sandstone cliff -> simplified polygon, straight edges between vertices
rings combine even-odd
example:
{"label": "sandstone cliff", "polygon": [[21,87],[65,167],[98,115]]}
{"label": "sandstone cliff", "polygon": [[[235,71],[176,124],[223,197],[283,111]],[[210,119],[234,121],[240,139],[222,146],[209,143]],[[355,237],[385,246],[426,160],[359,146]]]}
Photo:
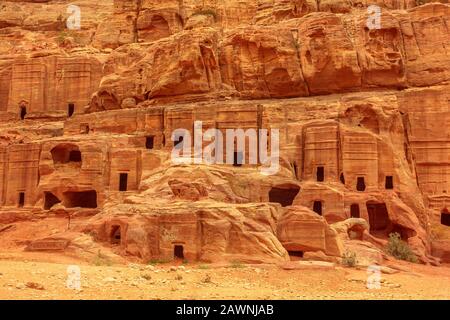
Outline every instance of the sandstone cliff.
{"label": "sandstone cliff", "polygon": [[[2,1],[0,12],[0,223],[20,225],[27,220],[70,219],[66,231],[30,233],[17,241],[14,231],[0,231],[0,236],[17,242],[22,250],[64,250],[78,255],[104,248],[129,259],[164,259],[174,257],[205,261],[279,262],[321,253],[337,261],[346,250],[356,250],[363,256],[376,254],[376,263],[385,258],[383,251],[389,233],[398,232],[424,263],[450,260],[450,7],[445,1],[425,4],[415,0],[249,0],[241,1],[151,0],[79,1],[81,29],[69,30],[66,22],[74,13],[67,10],[70,1]],[[180,127],[193,132],[194,121],[202,121],[204,128],[280,129],[280,169],[275,176],[262,175],[257,165],[174,164],[169,157],[174,146],[171,133]],[[380,29],[367,28],[368,6],[375,4],[381,7]],[[239,150],[246,159],[250,150]]]}

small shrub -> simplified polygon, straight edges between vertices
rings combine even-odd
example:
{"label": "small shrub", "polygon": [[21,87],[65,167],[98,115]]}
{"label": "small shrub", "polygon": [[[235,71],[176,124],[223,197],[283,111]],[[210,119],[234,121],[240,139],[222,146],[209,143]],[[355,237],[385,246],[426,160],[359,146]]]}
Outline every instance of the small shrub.
{"label": "small shrub", "polygon": [[146,280],[150,281],[152,278],[151,274],[147,273],[145,273],[141,275],[142,278]]}
{"label": "small shrub", "polygon": [[244,265],[239,261],[232,261],[231,265],[229,266],[232,268],[244,268]]}
{"label": "small shrub", "polygon": [[344,266],[351,267],[355,267],[357,263],[356,253],[354,252],[345,252],[342,257],[342,263]]}
{"label": "small shrub", "polygon": [[389,234],[389,239],[387,247],[387,252],[391,255],[397,259],[404,260],[410,262],[417,263],[417,258],[415,254],[414,254],[409,246],[405,241],[401,240],[401,237],[399,233],[393,233]]}
{"label": "small shrub", "polygon": [[202,280],[203,283],[209,283],[213,282],[211,280],[211,276],[208,274],[206,274],[204,278]]}
{"label": "small shrub", "polygon": [[58,35],[57,40],[58,44],[61,45],[63,44],[65,40],[68,36],[67,32],[63,31],[60,31]]}
{"label": "small shrub", "polygon": [[73,31],[69,30],[61,30],[58,34],[56,41],[57,42],[59,46],[63,45],[64,43],[68,38],[72,38],[74,43],[79,46],[84,46],[83,41],[79,34]]}
{"label": "small shrub", "polygon": [[201,264],[203,265],[199,265],[198,268],[199,269],[204,269],[205,270],[211,268],[207,265]]}
{"label": "small shrub", "polygon": [[94,258],[93,260],[93,264],[96,266],[111,266],[112,264],[112,263],[109,258],[100,253],[100,249],[97,254]]}
{"label": "small shrub", "polygon": [[65,27],[66,23],[66,21],[63,16],[62,14],[59,14],[57,18],[57,30],[58,30],[62,31]]}
{"label": "small shrub", "polygon": [[162,264],[168,263],[171,261],[164,259],[153,259],[149,260],[147,264],[151,265]]}

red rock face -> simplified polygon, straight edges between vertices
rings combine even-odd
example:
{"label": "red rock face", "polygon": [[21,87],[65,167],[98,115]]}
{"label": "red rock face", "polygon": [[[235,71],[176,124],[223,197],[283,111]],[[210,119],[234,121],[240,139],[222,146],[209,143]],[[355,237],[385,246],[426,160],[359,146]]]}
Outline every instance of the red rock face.
{"label": "red rock face", "polygon": [[[34,1],[7,1],[0,6],[0,224],[10,224],[32,219],[70,218],[66,232],[26,234],[28,250],[72,251],[80,256],[96,247],[132,259],[181,259],[206,261],[277,262],[314,257],[329,261],[338,260],[348,249],[379,263],[389,234],[397,231],[423,263],[449,261],[450,251],[450,129],[449,81],[450,77],[450,5],[436,3],[418,6],[415,1],[280,0],[272,1],[157,1],[116,1],[95,4],[80,0],[81,30],[66,29],[68,2]],[[261,166],[199,163],[176,164],[170,159],[175,144],[171,134],[177,129],[186,129],[194,136],[194,121],[203,121],[203,132],[209,129],[280,129],[280,169],[275,175],[261,175]],[[367,6],[375,3],[382,8],[380,29],[367,28]],[[251,153],[249,146],[239,151],[247,161]],[[7,227],[0,236],[13,241]]]}

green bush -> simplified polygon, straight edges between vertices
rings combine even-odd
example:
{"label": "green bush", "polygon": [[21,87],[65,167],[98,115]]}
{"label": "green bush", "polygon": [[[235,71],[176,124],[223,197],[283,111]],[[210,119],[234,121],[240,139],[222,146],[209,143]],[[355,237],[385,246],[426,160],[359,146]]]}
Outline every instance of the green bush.
{"label": "green bush", "polygon": [[342,257],[342,263],[344,266],[351,267],[355,267],[357,263],[356,253],[354,252],[345,252]]}
{"label": "green bush", "polygon": [[166,259],[153,259],[149,260],[147,264],[149,265],[164,264],[171,262],[170,260]]}
{"label": "green bush", "polygon": [[62,15],[63,14],[59,14],[59,16],[57,18],[57,30],[62,31],[64,30],[66,23],[66,21]]}
{"label": "green bush", "polygon": [[142,273],[141,277],[146,280],[150,281],[152,278],[151,274],[147,273],[143,274]]}
{"label": "green bush", "polygon": [[56,41],[60,46],[64,44],[65,40],[70,37],[71,38],[73,39],[74,43],[80,46],[84,46],[83,41],[79,34],[73,31],[69,30],[60,30],[56,38]]}
{"label": "green bush", "polygon": [[211,280],[211,276],[208,274],[206,274],[204,278],[202,280],[203,283],[209,283],[213,282]]}
{"label": "green bush", "polygon": [[100,250],[98,250],[97,254],[93,259],[92,264],[96,266],[111,266],[112,264],[111,260],[106,256],[102,254]]}
{"label": "green bush", "polygon": [[56,39],[59,45],[62,45],[67,37],[68,37],[68,33],[64,31],[60,31],[58,34],[57,39]]}
{"label": "green bush", "polygon": [[417,263],[417,258],[416,256],[412,251],[408,244],[402,240],[401,241],[401,237],[399,233],[393,233],[389,234],[389,239],[387,247],[387,252],[394,257],[398,259],[403,260],[410,262]]}
{"label": "green bush", "polygon": [[237,260],[233,261],[232,260],[230,267],[233,268],[242,268],[246,267],[242,264],[243,263]]}

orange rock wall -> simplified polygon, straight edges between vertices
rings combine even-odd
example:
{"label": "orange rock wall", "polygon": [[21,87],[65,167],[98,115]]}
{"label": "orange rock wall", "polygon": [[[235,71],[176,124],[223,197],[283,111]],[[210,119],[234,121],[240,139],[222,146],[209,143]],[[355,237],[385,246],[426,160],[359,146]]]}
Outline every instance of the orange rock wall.
{"label": "orange rock wall", "polygon": [[[111,246],[120,226],[119,254],[145,259],[173,256],[174,246],[183,245],[185,258],[210,261],[233,259],[253,262],[287,260],[290,252],[321,252],[338,258],[345,248],[334,224],[352,217],[364,219],[369,225],[363,239],[380,246],[390,232],[399,232],[424,262],[434,261],[431,256],[448,257],[450,232],[440,219],[449,208],[450,154],[449,108],[450,5],[434,3],[417,7],[416,1],[291,0],[161,1],[150,0],[93,2],[81,0],[81,31],[65,29],[67,1],[5,1],[0,13],[0,213],[14,208],[43,214],[72,213],[93,215],[92,220],[75,231],[94,235],[93,240]],[[203,129],[280,129],[281,169],[275,176],[262,176],[254,165],[177,166],[170,162],[172,131],[183,127],[193,133],[195,121],[203,121]],[[367,6],[376,4],[382,7],[381,29],[367,29]],[[69,114],[69,105],[74,106],[74,115]],[[151,136],[153,147],[145,146]]]}

